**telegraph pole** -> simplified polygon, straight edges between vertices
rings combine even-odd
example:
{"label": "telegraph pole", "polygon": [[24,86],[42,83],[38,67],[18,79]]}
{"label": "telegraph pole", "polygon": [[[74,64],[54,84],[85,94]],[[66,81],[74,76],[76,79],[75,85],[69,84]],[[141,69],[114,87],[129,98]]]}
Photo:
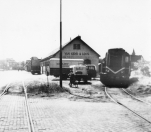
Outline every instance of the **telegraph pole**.
{"label": "telegraph pole", "polygon": [[62,0],[60,0],[60,86],[62,89]]}

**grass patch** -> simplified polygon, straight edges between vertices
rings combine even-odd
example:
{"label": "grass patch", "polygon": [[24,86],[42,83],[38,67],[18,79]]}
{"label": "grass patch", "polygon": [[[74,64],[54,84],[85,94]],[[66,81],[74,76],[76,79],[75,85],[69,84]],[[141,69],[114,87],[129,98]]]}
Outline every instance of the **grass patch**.
{"label": "grass patch", "polygon": [[41,83],[37,81],[33,81],[35,82],[32,82],[28,85],[27,90],[28,93],[35,93],[36,94],[45,93],[49,94],[50,92],[50,94],[54,93],[58,93],[69,92],[69,90],[67,88],[63,87],[61,88],[58,84],[54,83],[49,83],[49,85],[45,84],[46,83]]}

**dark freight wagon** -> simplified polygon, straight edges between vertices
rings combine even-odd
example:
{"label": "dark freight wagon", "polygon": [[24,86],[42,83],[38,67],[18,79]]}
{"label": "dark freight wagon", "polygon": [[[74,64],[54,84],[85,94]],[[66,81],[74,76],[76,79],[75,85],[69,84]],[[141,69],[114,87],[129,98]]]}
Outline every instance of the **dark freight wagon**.
{"label": "dark freight wagon", "polygon": [[41,73],[40,69],[41,71],[40,66],[40,59],[39,59],[36,57],[32,57],[31,60],[31,73],[34,74],[36,73],[39,74]]}

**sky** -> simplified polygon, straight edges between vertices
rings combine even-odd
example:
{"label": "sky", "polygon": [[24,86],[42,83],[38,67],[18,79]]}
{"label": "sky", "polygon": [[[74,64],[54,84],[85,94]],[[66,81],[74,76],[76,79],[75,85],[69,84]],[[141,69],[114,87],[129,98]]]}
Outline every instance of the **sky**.
{"label": "sky", "polygon": [[[109,48],[124,48],[131,55],[134,48],[136,55],[142,55],[145,60],[151,60],[151,4],[151,0],[62,0],[62,45],[66,43],[71,39],[76,38],[79,34],[84,42],[85,42],[90,46],[104,59],[105,54]],[[40,58],[44,58],[52,51],[60,46],[60,0],[0,0],[0,59],[12,58],[17,61],[25,61],[29,59],[33,56]]]}

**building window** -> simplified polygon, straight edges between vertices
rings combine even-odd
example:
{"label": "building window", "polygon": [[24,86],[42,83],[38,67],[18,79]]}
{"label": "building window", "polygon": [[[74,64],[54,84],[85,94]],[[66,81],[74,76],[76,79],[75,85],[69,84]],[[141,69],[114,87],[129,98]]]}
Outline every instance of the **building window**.
{"label": "building window", "polygon": [[73,49],[79,50],[80,48],[80,44],[74,44],[73,47]]}
{"label": "building window", "polygon": [[91,60],[87,59],[85,59],[84,62],[84,64],[91,64]]}

